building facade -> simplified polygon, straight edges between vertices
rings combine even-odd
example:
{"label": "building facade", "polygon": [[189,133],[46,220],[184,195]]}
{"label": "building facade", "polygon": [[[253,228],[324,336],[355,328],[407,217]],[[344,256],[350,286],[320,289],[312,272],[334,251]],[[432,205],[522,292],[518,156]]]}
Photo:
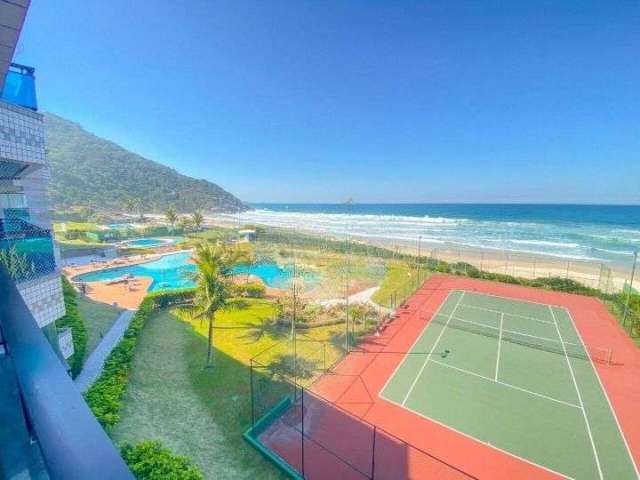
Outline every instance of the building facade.
{"label": "building facade", "polygon": [[[0,263],[6,267],[38,324],[45,332],[47,337],[57,350],[57,334],[54,322],[65,314],[58,262],[58,255],[54,244],[50,213],[47,198],[47,187],[51,173],[47,160],[43,117],[37,110],[34,70],[29,67],[8,63],[4,59],[0,73]],[[26,10],[13,3],[1,1],[3,16],[15,24],[16,39],[22,24]],[[10,40],[11,29],[1,36],[11,45],[0,45],[10,50],[16,46]]]}

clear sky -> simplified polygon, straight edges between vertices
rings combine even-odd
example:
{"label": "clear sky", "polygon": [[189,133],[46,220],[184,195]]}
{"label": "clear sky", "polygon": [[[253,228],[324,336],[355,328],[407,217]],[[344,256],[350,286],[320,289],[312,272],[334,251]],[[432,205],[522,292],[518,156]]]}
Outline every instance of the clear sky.
{"label": "clear sky", "polygon": [[188,175],[210,179],[247,201],[340,202],[351,196],[358,202],[553,202],[640,203],[640,1],[429,1],[323,0],[311,1],[37,0],[32,3],[14,61],[35,66],[40,107],[81,123],[85,128],[145,156],[171,166]]}

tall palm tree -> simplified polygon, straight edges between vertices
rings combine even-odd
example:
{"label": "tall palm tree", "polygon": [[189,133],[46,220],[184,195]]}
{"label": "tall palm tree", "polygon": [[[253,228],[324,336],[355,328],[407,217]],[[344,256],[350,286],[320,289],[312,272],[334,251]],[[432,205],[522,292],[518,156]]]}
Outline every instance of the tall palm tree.
{"label": "tall palm tree", "polygon": [[211,366],[213,349],[213,324],[216,312],[224,307],[228,296],[230,282],[228,276],[230,270],[238,261],[238,253],[221,243],[213,244],[203,242],[197,246],[194,259],[198,267],[196,275],[196,294],[195,303],[198,311],[195,318],[206,318],[208,322],[208,333],[207,366]]}
{"label": "tall palm tree", "polygon": [[191,220],[195,230],[199,231],[204,221],[204,217],[200,210],[196,210],[192,213]]}
{"label": "tall palm tree", "polygon": [[171,227],[173,229],[178,219],[178,216],[176,208],[174,206],[170,206],[165,212],[165,216]]}

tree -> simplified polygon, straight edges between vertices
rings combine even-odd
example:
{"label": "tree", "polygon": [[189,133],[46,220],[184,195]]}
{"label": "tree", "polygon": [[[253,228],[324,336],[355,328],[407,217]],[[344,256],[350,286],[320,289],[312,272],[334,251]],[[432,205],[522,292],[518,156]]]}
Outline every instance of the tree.
{"label": "tree", "polygon": [[196,274],[196,293],[195,302],[197,313],[195,318],[206,318],[208,322],[208,335],[207,366],[211,366],[213,343],[213,324],[216,312],[225,306],[228,295],[230,284],[228,276],[233,266],[237,264],[240,257],[237,252],[221,243],[213,244],[203,242],[197,246],[194,259],[198,267]]}
{"label": "tree", "polygon": [[181,229],[186,232],[187,231],[191,228],[192,224],[191,218],[187,216],[183,216],[178,219],[178,223]]}
{"label": "tree", "polygon": [[165,212],[165,216],[170,225],[172,229],[174,228],[176,223],[178,220],[178,216],[176,208],[174,206],[170,206]]}
{"label": "tree", "polygon": [[141,221],[145,220],[144,219],[143,206],[143,201],[141,197],[136,197],[126,196],[122,201],[123,207],[125,211],[133,213],[137,212]]}
{"label": "tree", "polygon": [[197,210],[193,212],[191,217],[191,221],[195,230],[199,231],[204,221],[204,217],[200,210]]}

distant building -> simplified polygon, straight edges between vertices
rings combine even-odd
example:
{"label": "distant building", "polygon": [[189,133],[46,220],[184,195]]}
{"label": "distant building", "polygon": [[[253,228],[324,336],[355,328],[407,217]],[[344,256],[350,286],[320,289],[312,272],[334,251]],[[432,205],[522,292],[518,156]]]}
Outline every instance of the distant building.
{"label": "distant building", "polygon": [[252,229],[242,229],[244,230],[239,230],[238,233],[244,242],[252,242],[256,240],[256,231]]}

